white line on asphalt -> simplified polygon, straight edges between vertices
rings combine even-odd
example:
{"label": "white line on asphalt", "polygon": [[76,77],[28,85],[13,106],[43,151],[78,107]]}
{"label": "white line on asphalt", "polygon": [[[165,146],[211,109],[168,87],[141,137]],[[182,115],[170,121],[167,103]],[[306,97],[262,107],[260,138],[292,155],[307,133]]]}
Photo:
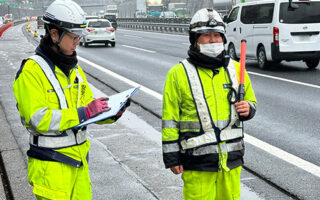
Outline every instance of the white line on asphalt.
{"label": "white line on asphalt", "polygon": [[249,72],[248,70],[248,74],[250,74],[263,77],[273,79],[279,80],[283,81],[297,84],[306,86],[320,89],[320,86],[312,84],[305,83],[303,82],[295,81],[288,79],[277,77],[276,77],[269,75],[262,74],[254,72]]}
{"label": "white line on asphalt", "polygon": [[254,137],[247,134],[245,134],[244,140],[249,143],[283,160],[304,170],[316,176],[320,177],[320,167],[314,164],[300,158],[287,152],[260,140]]}
{"label": "white line on asphalt", "polygon": [[[281,159],[310,173],[316,176],[320,177],[320,167],[309,162],[289,153],[282,150],[278,148],[260,140],[254,137],[247,134],[245,134],[245,141],[271,154]],[[134,87],[136,87],[140,86],[140,90],[141,90],[160,100],[162,100],[162,94],[152,90],[124,77],[109,70],[82,57],[78,56],[78,59],[104,72],[116,78],[125,82]]]}
{"label": "white line on asphalt", "polygon": [[143,37],[132,35],[125,35],[123,36],[136,38],[142,39]]}
{"label": "white line on asphalt", "polygon": [[130,48],[135,49],[147,52],[152,53],[156,53],[156,51],[148,50],[136,47],[125,45],[121,45],[128,48]]}
{"label": "white line on asphalt", "polygon": [[151,95],[160,100],[162,100],[162,95],[146,87],[142,86],[139,84],[124,77],[105,68],[90,61],[82,57],[78,56],[78,59],[100,70],[122,81],[123,81],[128,84],[134,87],[136,87],[140,86],[140,90],[141,90]]}

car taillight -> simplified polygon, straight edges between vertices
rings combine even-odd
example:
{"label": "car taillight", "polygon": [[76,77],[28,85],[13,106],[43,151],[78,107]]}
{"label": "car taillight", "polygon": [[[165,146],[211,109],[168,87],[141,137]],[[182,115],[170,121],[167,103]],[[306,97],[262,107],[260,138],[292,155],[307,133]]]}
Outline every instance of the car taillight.
{"label": "car taillight", "polygon": [[96,29],[92,28],[88,28],[87,31],[90,32],[94,31]]}
{"label": "car taillight", "polygon": [[273,27],[273,37],[274,43],[279,43],[279,28],[275,27]]}
{"label": "car taillight", "polygon": [[114,28],[110,27],[106,28],[107,31],[114,32]]}

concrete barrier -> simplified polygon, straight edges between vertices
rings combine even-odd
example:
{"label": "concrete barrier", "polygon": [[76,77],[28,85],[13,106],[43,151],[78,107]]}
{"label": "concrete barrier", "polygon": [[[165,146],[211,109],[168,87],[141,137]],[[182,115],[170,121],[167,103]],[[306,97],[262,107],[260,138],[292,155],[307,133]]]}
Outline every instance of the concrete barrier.
{"label": "concrete barrier", "polygon": [[2,37],[3,33],[12,26],[13,26],[13,22],[10,22],[1,26],[0,27],[0,37]]}

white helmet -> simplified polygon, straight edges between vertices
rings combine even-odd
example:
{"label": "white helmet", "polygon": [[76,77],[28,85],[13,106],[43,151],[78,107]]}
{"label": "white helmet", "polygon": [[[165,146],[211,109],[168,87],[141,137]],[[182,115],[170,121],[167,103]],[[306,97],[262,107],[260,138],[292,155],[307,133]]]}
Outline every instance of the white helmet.
{"label": "white helmet", "polygon": [[78,35],[82,35],[85,33],[84,30],[86,25],[85,20],[85,14],[81,7],[78,4],[71,0],[55,0],[54,2],[50,4],[46,11],[44,17],[43,15],[43,20],[46,24],[50,24],[65,31],[71,32]]}
{"label": "white helmet", "polygon": [[189,30],[189,37],[191,44],[195,43],[197,38],[196,35],[207,32],[218,32],[222,35],[224,42],[225,43],[226,43],[225,32],[225,25],[223,21],[218,12],[212,9],[208,9],[204,8],[202,9],[197,11],[191,20]]}

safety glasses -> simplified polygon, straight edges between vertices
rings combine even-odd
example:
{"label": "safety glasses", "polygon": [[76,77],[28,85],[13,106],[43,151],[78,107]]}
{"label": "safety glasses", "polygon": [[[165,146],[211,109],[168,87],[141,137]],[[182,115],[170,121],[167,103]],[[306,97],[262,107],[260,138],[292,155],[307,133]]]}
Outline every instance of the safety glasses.
{"label": "safety glasses", "polygon": [[69,32],[67,32],[66,35],[67,35],[71,38],[72,38],[74,43],[75,43],[79,42],[82,38],[84,36],[80,35],[82,36],[78,35],[75,35]]}

